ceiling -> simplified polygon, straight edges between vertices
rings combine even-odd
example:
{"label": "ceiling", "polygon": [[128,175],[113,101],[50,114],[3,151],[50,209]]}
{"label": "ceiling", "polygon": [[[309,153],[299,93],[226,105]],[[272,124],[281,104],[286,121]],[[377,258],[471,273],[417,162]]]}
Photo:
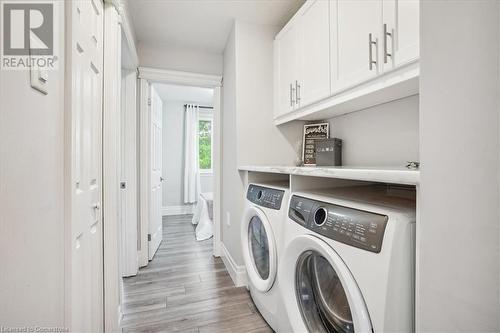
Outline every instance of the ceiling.
{"label": "ceiling", "polygon": [[158,93],[160,97],[163,101],[174,101],[186,103],[198,103],[202,105],[209,106],[213,106],[213,99],[214,91],[210,88],[206,88],[176,85],[162,84],[155,83],[153,86]]}
{"label": "ceiling", "polygon": [[166,46],[175,46],[215,53],[222,53],[228,36],[231,30],[234,19],[256,24],[282,26],[289,20],[305,0],[129,0],[128,5],[133,24],[139,43]]}

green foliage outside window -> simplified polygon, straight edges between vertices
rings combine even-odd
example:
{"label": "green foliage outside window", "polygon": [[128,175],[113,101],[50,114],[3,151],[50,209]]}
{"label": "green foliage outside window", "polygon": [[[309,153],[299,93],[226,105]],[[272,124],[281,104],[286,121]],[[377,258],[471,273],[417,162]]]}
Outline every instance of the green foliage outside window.
{"label": "green foliage outside window", "polygon": [[212,122],[208,120],[200,120],[199,123],[199,168],[203,170],[208,170],[212,169],[212,149],[211,145],[212,137],[211,130],[212,132]]}

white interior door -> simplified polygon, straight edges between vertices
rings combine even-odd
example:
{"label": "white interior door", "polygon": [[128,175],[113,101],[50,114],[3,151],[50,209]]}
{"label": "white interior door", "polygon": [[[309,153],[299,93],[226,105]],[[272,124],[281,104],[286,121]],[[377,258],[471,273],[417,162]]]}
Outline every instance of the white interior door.
{"label": "white interior door", "polygon": [[162,203],[162,119],[162,101],[153,87],[151,89],[151,176],[150,214],[149,227],[149,250],[148,252],[149,260],[151,260],[156,252],[162,240],[162,232],[163,234],[161,209]]}
{"label": "white interior door", "polygon": [[71,271],[70,318],[71,332],[103,332],[103,232],[101,202],[102,192],[102,116],[103,64],[103,3],[99,0],[91,1],[72,1],[68,3],[71,13],[71,76],[70,101],[72,123],[71,164],[71,228]]}

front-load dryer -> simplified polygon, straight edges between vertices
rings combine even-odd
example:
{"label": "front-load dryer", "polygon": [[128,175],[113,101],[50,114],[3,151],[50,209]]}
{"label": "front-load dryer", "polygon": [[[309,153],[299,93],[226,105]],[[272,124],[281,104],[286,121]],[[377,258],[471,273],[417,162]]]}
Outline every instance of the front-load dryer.
{"label": "front-load dryer", "polygon": [[414,254],[415,200],[392,195],[387,186],[360,186],[349,188],[340,188],[315,193],[309,192],[293,193],[290,200],[288,216],[283,235],[289,241],[281,261],[279,281],[290,324],[294,332],[361,332],[365,333],[414,332]]}
{"label": "front-load dryer", "polygon": [[265,184],[249,184],[246,196],[246,204],[241,226],[242,251],[248,278],[248,286],[252,298],[260,313],[272,328],[279,333],[289,331],[288,320],[282,321],[286,316],[277,279],[279,262],[283,251],[283,242],[282,231],[288,209],[289,193],[288,183],[267,183]]}

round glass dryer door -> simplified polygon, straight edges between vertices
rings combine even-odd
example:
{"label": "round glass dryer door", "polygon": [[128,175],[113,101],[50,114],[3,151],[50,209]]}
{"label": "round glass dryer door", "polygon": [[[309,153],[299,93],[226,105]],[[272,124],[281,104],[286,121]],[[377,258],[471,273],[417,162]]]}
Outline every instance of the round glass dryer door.
{"label": "round glass dryer door", "polygon": [[253,287],[262,292],[268,291],[272,286],[276,278],[277,266],[277,260],[275,240],[273,231],[270,223],[263,211],[254,206],[248,208],[243,218],[241,235],[243,246],[243,255],[249,279]]}
{"label": "round glass dryer door", "polygon": [[265,228],[261,219],[257,216],[253,216],[250,221],[248,228],[249,247],[250,247],[252,261],[260,277],[264,280],[269,278],[270,269],[269,246],[269,242],[267,234]]}
{"label": "round glass dryer door", "polygon": [[347,297],[341,282],[335,270],[328,261],[318,252],[310,250],[305,252],[299,257],[296,268],[296,289],[298,304],[305,324],[310,332],[327,332],[350,333],[354,332],[353,318]]}
{"label": "round glass dryer door", "polygon": [[332,332],[345,333],[356,332],[361,333],[372,332],[372,326],[369,314],[362,294],[353,275],[346,264],[338,254],[329,244],[315,236],[304,234],[292,238],[283,255],[284,264],[280,274],[280,287],[290,323],[294,331],[315,333]]}

